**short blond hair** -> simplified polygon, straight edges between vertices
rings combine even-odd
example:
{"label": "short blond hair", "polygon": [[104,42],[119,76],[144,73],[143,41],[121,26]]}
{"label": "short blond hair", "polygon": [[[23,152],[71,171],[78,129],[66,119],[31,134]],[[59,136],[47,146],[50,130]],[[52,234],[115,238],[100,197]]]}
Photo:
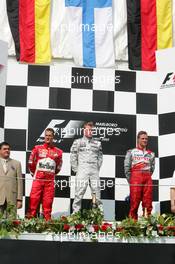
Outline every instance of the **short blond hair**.
{"label": "short blond hair", "polygon": [[148,137],[148,133],[145,131],[139,131],[137,135],[137,139],[139,139],[141,135],[147,135]]}
{"label": "short blond hair", "polygon": [[92,128],[93,127],[95,126],[93,122],[92,121],[88,121],[90,122],[86,122],[84,125],[84,128],[88,126]]}

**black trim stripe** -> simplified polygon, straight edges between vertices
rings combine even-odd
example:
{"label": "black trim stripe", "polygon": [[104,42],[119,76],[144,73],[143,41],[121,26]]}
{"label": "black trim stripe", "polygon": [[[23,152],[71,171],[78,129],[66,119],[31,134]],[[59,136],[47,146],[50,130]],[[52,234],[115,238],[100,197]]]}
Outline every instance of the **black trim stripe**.
{"label": "black trim stripe", "polygon": [[10,27],[11,31],[15,44],[16,55],[16,59],[19,61],[20,57],[20,48],[19,31],[19,1],[21,0],[6,0],[7,8],[7,13]]}
{"label": "black trim stripe", "polygon": [[141,70],[141,64],[142,66],[141,59],[141,7],[140,0],[127,0],[127,18],[128,38],[128,48],[129,64],[129,68],[133,70]]}

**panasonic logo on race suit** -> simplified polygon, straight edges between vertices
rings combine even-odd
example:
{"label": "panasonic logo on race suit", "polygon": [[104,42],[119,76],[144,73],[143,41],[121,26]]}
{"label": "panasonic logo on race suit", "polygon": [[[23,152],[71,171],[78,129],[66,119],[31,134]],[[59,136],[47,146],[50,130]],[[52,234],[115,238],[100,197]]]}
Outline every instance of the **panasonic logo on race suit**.
{"label": "panasonic logo on race suit", "polygon": [[151,159],[148,157],[138,156],[134,156],[133,159],[136,160],[142,160],[149,161]]}
{"label": "panasonic logo on race suit", "polygon": [[54,130],[55,134],[54,143],[58,143],[62,142],[64,138],[74,138],[76,134],[77,135],[81,135],[82,131],[82,126],[83,128],[84,121],[76,120],[68,120],[70,121],[64,120],[54,119],[50,121],[50,122],[43,131],[40,136],[36,141],[36,142],[40,142],[43,143],[44,141],[45,131],[47,128],[51,128]]}
{"label": "panasonic logo on race suit", "polygon": [[42,159],[38,161],[37,167],[37,171],[41,171],[55,173],[56,164],[55,161],[49,158],[44,158],[46,159]]}

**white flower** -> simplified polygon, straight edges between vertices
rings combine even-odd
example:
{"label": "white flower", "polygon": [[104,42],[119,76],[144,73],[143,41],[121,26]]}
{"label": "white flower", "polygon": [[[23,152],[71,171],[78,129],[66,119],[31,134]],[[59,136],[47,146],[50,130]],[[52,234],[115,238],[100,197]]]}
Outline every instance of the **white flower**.
{"label": "white flower", "polygon": [[162,217],[165,218],[166,218],[166,214],[162,214]]}
{"label": "white flower", "polygon": [[116,223],[114,221],[112,224],[112,229],[115,230],[116,230]]}
{"label": "white flower", "polygon": [[153,230],[152,232],[152,236],[157,237],[159,237],[156,230]]}
{"label": "white flower", "polygon": [[75,229],[75,226],[71,226],[69,230],[72,231],[76,230]]}
{"label": "white flower", "polygon": [[90,226],[87,226],[87,229],[89,233],[91,233],[95,232],[95,230],[93,226],[92,225],[88,225]]}

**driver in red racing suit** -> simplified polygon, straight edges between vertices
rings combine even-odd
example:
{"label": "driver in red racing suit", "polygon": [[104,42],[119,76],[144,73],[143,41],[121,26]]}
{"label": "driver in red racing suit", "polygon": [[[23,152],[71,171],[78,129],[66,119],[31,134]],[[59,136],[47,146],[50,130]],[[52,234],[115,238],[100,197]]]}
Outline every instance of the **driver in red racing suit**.
{"label": "driver in red racing suit", "polygon": [[34,178],[30,195],[30,200],[29,209],[27,214],[27,218],[36,217],[38,205],[42,202],[43,211],[43,215],[46,220],[51,220],[51,215],[52,207],[54,196],[54,183],[55,175],[61,170],[62,162],[62,150],[57,148],[53,144],[54,130],[48,127],[45,131],[45,144],[35,146],[30,156],[29,160],[28,165],[30,172]]}
{"label": "driver in red racing suit", "polygon": [[151,214],[152,208],[152,175],[154,171],[155,167],[155,154],[151,151],[146,149],[148,142],[148,134],[144,131],[140,131],[137,136],[138,144],[137,148],[132,149],[127,151],[125,158],[124,164],[125,174],[128,181],[130,185],[130,206],[129,217],[130,217],[136,220],[138,219],[138,208],[141,201],[142,201],[143,215],[146,217]]}

